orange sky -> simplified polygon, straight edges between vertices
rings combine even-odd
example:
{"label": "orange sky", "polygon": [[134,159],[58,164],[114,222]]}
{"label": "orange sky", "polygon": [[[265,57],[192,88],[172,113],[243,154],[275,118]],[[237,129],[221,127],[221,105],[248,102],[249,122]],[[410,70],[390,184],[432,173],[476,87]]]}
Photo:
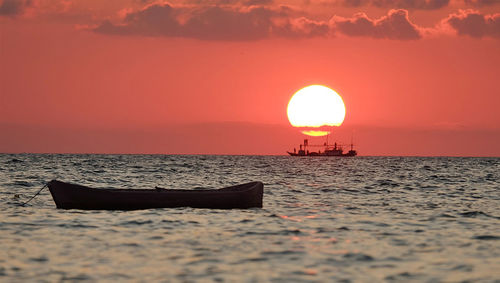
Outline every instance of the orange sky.
{"label": "orange sky", "polygon": [[349,142],[352,132],[360,155],[413,155],[500,156],[500,83],[500,2],[484,0],[450,0],[272,1],[268,0],[228,1],[90,1],[52,0],[24,1],[0,0],[0,152],[57,152],[213,154],[281,154],[298,146],[304,137],[287,123],[286,106],[293,93],[306,85],[319,84],[329,86],[342,96],[347,108],[345,123],[334,131],[334,137],[342,142]]}

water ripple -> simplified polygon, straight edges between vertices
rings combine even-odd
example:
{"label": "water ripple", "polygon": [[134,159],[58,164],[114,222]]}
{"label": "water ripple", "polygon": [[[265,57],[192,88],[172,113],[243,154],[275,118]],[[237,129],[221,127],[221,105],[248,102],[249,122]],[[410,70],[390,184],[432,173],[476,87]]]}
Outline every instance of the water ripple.
{"label": "water ripple", "polygon": [[[205,282],[358,282],[377,281],[452,282],[465,281],[494,282],[498,277],[498,209],[500,201],[500,158],[398,157],[315,158],[293,158],[284,156],[136,155],[112,155],[0,154],[0,241],[2,245],[0,256],[0,282],[60,281]],[[218,210],[185,208],[126,211],[57,210],[47,190],[25,207],[18,206],[47,182],[56,179],[97,187],[132,188],[216,188],[256,180],[265,182],[264,208],[260,209],[236,210]]]}

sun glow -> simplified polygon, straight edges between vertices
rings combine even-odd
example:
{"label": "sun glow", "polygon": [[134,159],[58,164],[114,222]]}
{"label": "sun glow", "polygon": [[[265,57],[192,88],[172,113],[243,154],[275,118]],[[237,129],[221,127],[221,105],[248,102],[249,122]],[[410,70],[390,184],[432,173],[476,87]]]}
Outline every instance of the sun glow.
{"label": "sun glow", "polygon": [[346,111],[344,103],[341,97],[336,92],[329,88],[321,85],[312,85],[303,88],[296,92],[292,97],[289,102],[287,109],[288,118],[292,126],[302,128],[302,133],[312,136],[323,136],[329,134],[331,131],[324,129],[329,126],[340,126],[344,120]]}

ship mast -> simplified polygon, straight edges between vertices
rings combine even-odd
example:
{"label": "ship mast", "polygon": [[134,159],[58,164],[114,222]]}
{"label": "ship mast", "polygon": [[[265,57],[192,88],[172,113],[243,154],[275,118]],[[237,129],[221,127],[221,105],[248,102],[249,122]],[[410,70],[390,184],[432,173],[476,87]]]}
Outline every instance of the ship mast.
{"label": "ship mast", "polygon": [[353,131],[351,134],[351,141],[350,148],[351,146],[351,151],[353,151]]}

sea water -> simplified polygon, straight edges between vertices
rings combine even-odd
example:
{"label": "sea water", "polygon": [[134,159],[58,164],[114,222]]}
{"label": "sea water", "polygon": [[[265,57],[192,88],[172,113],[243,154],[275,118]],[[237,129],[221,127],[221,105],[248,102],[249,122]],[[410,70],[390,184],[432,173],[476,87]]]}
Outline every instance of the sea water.
{"label": "sea water", "polygon": [[[68,281],[263,282],[359,282],[374,281],[459,282],[500,282],[500,158],[396,157],[361,157],[349,158],[266,156],[98,155],[2,154],[0,160],[0,282],[39,281]],[[19,206],[47,182],[56,179],[95,187],[142,188],[162,187],[188,189],[197,187],[218,188],[256,180],[265,183],[263,208],[232,210],[172,208],[131,211],[90,211],[57,209],[47,189],[25,207]]]}

